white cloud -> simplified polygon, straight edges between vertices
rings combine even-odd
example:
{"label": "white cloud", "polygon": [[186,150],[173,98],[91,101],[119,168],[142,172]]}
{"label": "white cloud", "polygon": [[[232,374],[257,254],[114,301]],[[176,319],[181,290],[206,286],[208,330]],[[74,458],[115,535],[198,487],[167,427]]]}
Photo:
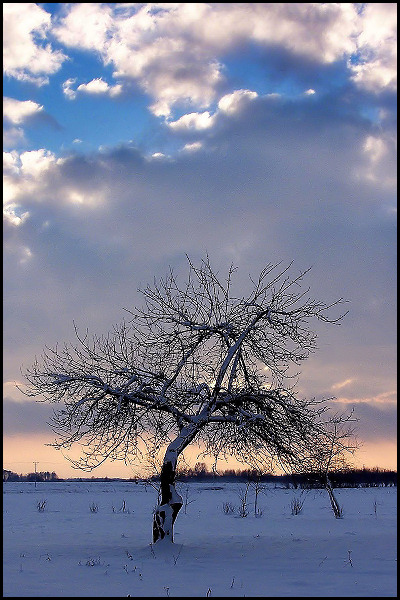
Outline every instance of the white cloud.
{"label": "white cloud", "polygon": [[10,224],[17,227],[23,224],[29,216],[29,211],[20,212],[20,205],[12,203],[10,203],[4,206],[3,212],[3,216],[6,221]]}
{"label": "white cloud", "polygon": [[202,113],[190,113],[186,114],[181,117],[176,121],[168,122],[169,127],[177,131],[192,130],[201,130],[210,128],[214,122],[214,116],[211,116],[209,112],[207,111]]}
{"label": "white cloud", "polygon": [[397,57],[394,51],[391,57],[387,52],[385,56],[379,56],[377,53],[375,58],[357,65],[353,65],[351,68],[354,73],[353,79],[360,86],[370,91],[378,93],[385,89],[397,90]]}
{"label": "white cloud", "polygon": [[361,17],[361,31],[357,41],[360,58],[359,63],[349,65],[354,74],[353,79],[358,85],[372,92],[379,92],[383,89],[395,90],[397,86],[397,5],[393,3],[367,3],[364,8]]}
{"label": "white cloud", "polygon": [[22,124],[26,119],[38,113],[39,112],[43,111],[43,106],[36,103],[30,100],[25,101],[21,101],[7,97],[3,97],[3,115],[12,123],[16,125]]}
{"label": "white cloud", "polygon": [[76,95],[76,91],[72,89],[72,87],[76,82],[76,78],[70,78],[63,82],[62,87],[63,92],[66,97],[71,100],[75,99]]}
{"label": "white cloud", "polygon": [[[193,131],[200,131],[208,129],[214,126],[217,119],[220,113],[231,115],[238,112],[250,101],[258,97],[257,93],[250,90],[241,89],[225,95],[219,100],[216,112],[212,116],[208,110],[201,113],[195,112],[185,114],[175,121],[167,121],[169,127],[173,130],[178,132]],[[192,144],[188,144],[184,147],[187,149]]]}
{"label": "white cloud", "polygon": [[111,96],[115,96],[121,93],[122,89],[122,85],[118,84],[111,86],[101,78],[96,78],[85,84],[80,84],[75,92],[81,92],[89,94],[97,95],[106,94]]}
{"label": "white cloud", "polygon": [[[225,80],[224,66],[219,59],[243,44],[254,44],[266,48],[272,45],[319,63],[330,63],[347,57],[353,78],[358,85],[374,91],[384,88],[394,89],[396,82],[396,4],[366,4],[362,9],[354,3],[231,3],[223,4],[190,3],[134,4],[72,3],[65,5],[64,14],[51,31],[64,45],[96,52],[105,64],[114,66],[114,76],[122,79],[134,79],[151,98],[150,109],[157,116],[170,117],[172,108],[179,104],[207,110],[217,97]],[[51,15],[36,4],[9,4],[5,4],[5,72],[16,77],[35,79],[37,83],[44,83],[47,75],[56,71],[66,57],[59,51],[53,51],[49,45],[38,45],[37,36],[45,37],[51,26]],[[80,92],[118,95],[122,90],[123,82],[112,86],[98,78],[78,87]],[[63,84],[64,94],[71,99],[75,98],[74,78]],[[350,60],[358,52],[359,61]],[[304,93],[311,95],[311,89]]]}
{"label": "white cloud", "polygon": [[5,149],[8,148],[12,149],[18,146],[25,145],[26,141],[23,128],[19,126],[32,117],[44,111],[42,106],[30,100],[24,101],[17,100],[9,97],[3,97],[3,116],[5,120],[3,131],[3,144]]}
{"label": "white cloud", "polygon": [[395,135],[392,135],[387,132],[383,132],[379,135],[368,135],[364,140],[362,146],[362,155],[364,160],[356,173],[358,177],[363,178],[372,182],[379,182],[383,187],[395,189],[397,184],[395,157],[397,153],[397,141]]}
{"label": "white cloud", "polygon": [[21,189],[18,180],[18,176],[20,173],[20,168],[21,164],[18,152],[14,151],[10,152],[3,152],[3,216],[6,222],[14,226],[20,226],[29,216],[29,211],[22,210],[19,204],[14,201]]}
{"label": "white cloud", "polygon": [[40,179],[51,166],[57,164],[62,164],[62,159],[57,159],[53,153],[44,149],[27,151],[20,154],[16,151],[8,152],[3,152],[3,215],[7,223],[16,226],[21,225],[30,215],[29,211],[21,208],[19,199],[26,194],[35,196],[35,192],[40,186]]}
{"label": "white cloud", "polygon": [[96,78],[86,84],[80,84],[77,89],[77,91],[81,91],[90,94],[103,94],[107,91],[109,87],[107,83],[101,78]]}
{"label": "white cloud", "polygon": [[218,103],[218,108],[222,111],[226,113],[231,114],[238,112],[248,101],[254,99],[259,95],[256,92],[245,89],[241,89],[233,92],[222,97]]}
{"label": "white cloud", "polygon": [[68,6],[66,16],[61,20],[61,24],[55,27],[53,32],[60,41],[67,46],[76,47],[88,50],[96,50],[103,53],[107,39],[113,27],[112,11],[111,7],[100,3],[73,3]]}
{"label": "white cloud", "polygon": [[25,144],[26,141],[23,129],[20,127],[5,127],[3,130],[3,145],[5,149],[12,149],[21,144]]}
{"label": "white cloud", "polygon": [[3,213],[6,219],[12,223],[17,224],[14,220],[14,216],[16,215],[15,208],[16,206],[14,200],[18,194],[19,188],[17,177],[20,172],[20,164],[19,155],[17,151],[7,152],[3,152]]}
{"label": "white cloud", "polygon": [[197,142],[190,143],[186,144],[185,145],[182,150],[185,151],[194,152],[200,150],[203,146],[202,142],[197,141]]}
{"label": "white cloud", "polygon": [[5,74],[18,79],[32,82],[40,86],[48,82],[48,76],[58,71],[66,57],[61,51],[52,49],[51,44],[40,45],[38,38],[45,39],[51,24],[51,15],[35,3],[4,3],[3,8],[3,69]]}
{"label": "white cloud", "polygon": [[21,168],[21,173],[25,176],[36,178],[40,175],[56,162],[56,158],[53,152],[43,149],[23,152],[20,156]]}
{"label": "white cloud", "polygon": [[19,157],[18,152],[14,151],[8,152],[3,151],[3,173],[14,174],[19,174]]}
{"label": "white cloud", "polygon": [[[94,187],[93,184],[81,187],[72,182],[66,181],[56,189],[52,181],[52,177],[59,175],[67,158],[59,158],[51,151],[41,148],[41,149],[19,153],[15,150],[11,152],[3,152],[3,215],[5,220],[9,225],[16,226],[22,225],[32,213],[31,209],[25,206],[26,198],[30,198],[30,203],[36,205],[48,203],[50,197],[50,206],[56,196],[60,204],[91,207],[95,207],[104,202],[105,196],[104,191]],[[21,265],[29,256],[25,253],[21,260]]]}
{"label": "white cloud", "polygon": [[103,4],[68,4],[67,14],[54,31],[60,41],[68,45],[100,52],[105,64],[113,64],[115,77],[135,79],[154,100],[150,107],[154,115],[168,117],[174,104],[182,103],[199,108],[208,108],[215,99],[224,78],[224,68],[218,58],[241,44],[249,42],[263,46],[278,45],[296,54],[310,57],[316,61],[329,63],[355,51],[356,47],[354,37],[358,32],[359,18],[354,4],[310,4],[261,3],[223,4],[187,3],[123,5],[114,8]]}
{"label": "white cloud", "polygon": [[371,163],[375,163],[379,162],[383,158],[386,153],[386,146],[384,140],[381,138],[372,136],[368,136],[365,141],[364,146],[364,150],[369,156]]}
{"label": "white cloud", "polygon": [[77,80],[76,78],[69,78],[62,84],[63,92],[68,99],[73,100],[76,98],[78,92],[91,95],[108,95],[112,97],[119,95],[122,91],[122,84],[116,84],[111,86],[100,77],[92,80],[87,83],[80,84],[74,91],[73,86]]}

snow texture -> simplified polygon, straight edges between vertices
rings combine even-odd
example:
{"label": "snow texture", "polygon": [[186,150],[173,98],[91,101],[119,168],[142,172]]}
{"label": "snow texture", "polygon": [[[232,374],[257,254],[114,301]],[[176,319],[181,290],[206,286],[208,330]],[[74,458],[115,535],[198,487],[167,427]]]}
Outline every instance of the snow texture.
{"label": "snow texture", "polygon": [[[175,542],[151,544],[152,513],[157,502],[157,492],[150,486],[132,482],[59,482],[51,483],[7,482],[3,484],[4,556],[4,575],[3,592],[5,597],[152,597],[241,597],[248,596],[271,597],[396,597],[396,488],[367,488],[334,490],[344,514],[340,520],[334,518],[327,493],[322,490],[305,491],[268,486],[257,498],[262,514],[254,515],[254,490],[248,489],[248,516],[239,517],[240,491],[245,489],[245,483],[229,483],[216,481],[206,483],[194,482],[177,484],[185,503],[175,523]],[[294,498],[304,503],[300,514],[291,514]],[[235,512],[224,511],[228,503],[236,507]]]}

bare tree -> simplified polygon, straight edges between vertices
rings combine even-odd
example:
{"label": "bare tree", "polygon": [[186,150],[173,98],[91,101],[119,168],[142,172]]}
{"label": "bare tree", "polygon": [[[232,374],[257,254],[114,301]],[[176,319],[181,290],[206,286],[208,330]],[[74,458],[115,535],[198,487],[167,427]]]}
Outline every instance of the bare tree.
{"label": "bare tree", "polygon": [[350,465],[347,459],[349,454],[353,454],[359,445],[354,433],[354,428],[349,424],[354,421],[352,409],[348,415],[336,414],[331,417],[326,425],[326,429],[316,440],[310,453],[308,462],[304,461],[309,471],[315,472],[327,491],[335,518],[341,518],[343,512],[334,493],[332,485],[328,473],[333,472],[337,473],[349,469]]}
{"label": "bare tree", "polygon": [[174,486],[178,458],[188,445],[195,441],[204,445],[204,453],[215,458],[233,456],[255,468],[271,468],[272,462],[292,471],[301,469],[310,457],[310,449],[318,442],[320,447],[331,441],[326,402],[298,398],[290,365],[298,365],[316,349],[316,334],[308,327],[311,320],[338,324],[344,315],[330,316],[332,309],[340,308],[345,300],[341,299],[329,304],[312,298],[302,284],[307,270],[294,277],[288,275],[292,266],[266,265],[257,280],[252,280],[249,295],[236,297],[232,292],[233,266],[223,280],[213,271],[208,257],[196,268],[189,259],[189,273],[184,285],[180,285],[172,269],[166,277],[143,289],[144,303],[142,308],[129,311],[130,318],[105,336],[80,335],[76,329],[77,343],[46,350],[25,373],[29,384],[26,394],[41,397],[41,401],[64,404],[54,414],[52,425],[59,439],[52,445],[68,449],[75,441],[83,444],[82,458],[74,462],[76,467],[91,470],[108,458],[128,460],[139,453],[139,440],[143,441],[152,457],[165,448],[161,470],[159,503],[153,518],[153,542],[165,538],[173,541],[173,526],[183,501]]}

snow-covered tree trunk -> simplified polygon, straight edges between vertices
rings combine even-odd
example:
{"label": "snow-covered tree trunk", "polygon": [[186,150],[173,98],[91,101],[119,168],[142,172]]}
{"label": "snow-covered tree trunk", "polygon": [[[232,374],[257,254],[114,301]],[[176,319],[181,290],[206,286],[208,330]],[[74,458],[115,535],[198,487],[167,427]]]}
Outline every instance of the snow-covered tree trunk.
{"label": "snow-covered tree trunk", "polygon": [[176,490],[175,484],[177,461],[180,454],[187,445],[193,440],[199,429],[199,425],[195,423],[191,423],[183,428],[175,440],[170,443],[166,451],[160,475],[160,502],[155,510],[153,518],[153,543],[164,539],[173,542],[173,529],[176,518],[183,504],[182,498]]}
{"label": "snow-covered tree trunk", "polygon": [[176,490],[175,483],[176,465],[166,457],[163,464],[161,472],[160,493],[160,503],[155,510],[153,520],[153,544],[159,540],[166,539],[173,542],[173,529],[174,523],[183,503],[182,498]]}

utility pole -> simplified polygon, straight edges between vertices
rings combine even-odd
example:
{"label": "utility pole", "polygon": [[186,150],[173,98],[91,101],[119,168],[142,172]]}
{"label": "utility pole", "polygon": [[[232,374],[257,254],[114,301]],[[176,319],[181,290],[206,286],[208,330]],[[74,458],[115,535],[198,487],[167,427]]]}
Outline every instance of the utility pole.
{"label": "utility pole", "polygon": [[35,489],[36,487],[36,472],[37,474],[36,470],[36,466],[38,463],[39,462],[34,462],[35,468]]}

